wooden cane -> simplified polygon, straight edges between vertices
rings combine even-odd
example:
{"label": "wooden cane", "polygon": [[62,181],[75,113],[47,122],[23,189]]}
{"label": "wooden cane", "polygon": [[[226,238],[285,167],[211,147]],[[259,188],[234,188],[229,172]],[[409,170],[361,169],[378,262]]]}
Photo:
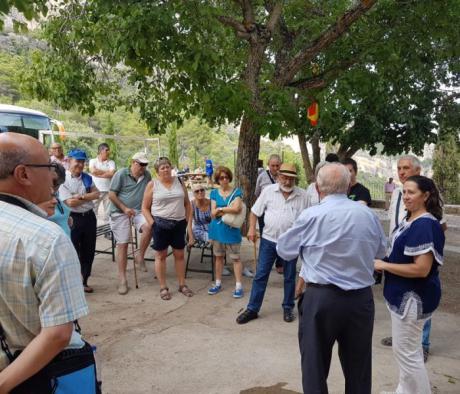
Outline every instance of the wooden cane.
{"label": "wooden cane", "polygon": [[257,241],[257,237],[256,235],[254,242],[253,241],[254,257],[254,273],[256,273],[257,265],[257,247],[256,243]]}
{"label": "wooden cane", "polygon": [[137,290],[139,288],[138,283],[137,273],[135,257],[135,253],[133,237],[133,227],[135,232],[134,224],[132,218],[130,218],[131,241],[131,245],[133,261],[134,272],[135,282],[135,286]]}

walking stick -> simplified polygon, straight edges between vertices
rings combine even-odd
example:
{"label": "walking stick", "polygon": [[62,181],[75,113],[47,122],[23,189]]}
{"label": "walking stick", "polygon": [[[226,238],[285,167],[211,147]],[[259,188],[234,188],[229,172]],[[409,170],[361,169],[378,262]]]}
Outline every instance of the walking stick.
{"label": "walking stick", "polygon": [[[132,252],[133,262],[134,272],[135,282],[135,286],[137,290],[139,288],[138,283],[137,273],[135,257],[135,253],[133,237],[132,233],[134,225],[133,222],[132,218],[130,218],[130,220],[131,240],[130,240]],[[134,227],[134,231],[136,231],[135,229]]]}
{"label": "walking stick", "polygon": [[254,242],[253,241],[254,257],[254,273],[256,273],[257,265],[257,248],[256,244],[257,240],[257,235]]}

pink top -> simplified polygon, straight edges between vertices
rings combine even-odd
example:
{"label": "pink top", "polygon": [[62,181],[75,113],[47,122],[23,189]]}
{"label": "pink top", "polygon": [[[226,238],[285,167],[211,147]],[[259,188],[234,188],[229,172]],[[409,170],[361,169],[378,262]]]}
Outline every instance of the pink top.
{"label": "pink top", "polygon": [[387,184],[386,182],[384,186],[385,192],[386,193],[393,193],[393,192],[396,187],[395,183],[393,182],[391,183],[387,182]]}

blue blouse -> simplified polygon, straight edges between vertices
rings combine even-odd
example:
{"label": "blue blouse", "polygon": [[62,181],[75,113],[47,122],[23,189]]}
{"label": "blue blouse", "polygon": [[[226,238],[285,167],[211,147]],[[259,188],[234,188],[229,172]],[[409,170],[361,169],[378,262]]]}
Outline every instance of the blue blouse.
{"label": "blue blouse", "polygon": [[411,297],[416,299],[418,307],[418,318],[423,318],[430,315],[438,306],[441,298],[441,288],[438,270],[438,266],[443,264],[443,251],[445,240],[444,233],[438,220],[428,213],[417,218],[411,222],[403,221],[393,234],[391,246],[388,255],[384,260],[391,263],[406,264],[414,264],[414,256],[432,252],[433,256],[433,263],[427,278],[407,278],[385,271],[384,296],[391,310],[400,315],[404,314],[406,303]]}
{"label": "blue blouse", "polygon": [[64,231],[69,238],[70,238],[71,234],[71,232],[70,228],[68,224],[68,220],[71,212],[70,208],[58,198],[57,200],[58,202],[55,208],[55,213],[47,219],[55,223],[64,230]]}
{"label": "blue blouse", "polygon": [[[212,220],[209,226],[209,239],[218,241],[218,242],[226,244],[234,244],[241,243],[242,239],[241,232],[239,228],[235,228],[227,225],[219,217]],[[223,208],[228,206],[232,201],[238,197],[242,198],[242,191],[237,187],[235,193],[232,192],[228,197],[224,198],[220,195],[218,189],[212,190],[210,194],[210,199],[215,201],[217,208]],[[230,197],[232,198],[230,202]]]}

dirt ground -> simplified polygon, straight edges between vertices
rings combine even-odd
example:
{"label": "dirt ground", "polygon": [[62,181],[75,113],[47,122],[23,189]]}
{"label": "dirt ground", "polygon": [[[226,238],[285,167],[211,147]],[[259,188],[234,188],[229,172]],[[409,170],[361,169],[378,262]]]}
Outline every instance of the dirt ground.
{"label": "dirt ground", "polygon": [[[178,293],[173,264],[169,257],[167,274],[168,282],[173,298],[169,301],[160,301],[158,284],[153,275],[153,263],[148,263],[149,273],[139,272],[139,289],[134,288],[132,260],[129,264],[130,291],[125,297],[117,294],[116,266],[108,255],[97,255],[90,283],[96,291],[87,297],[90,307],[90,315],[81,320],[84,335],[91,342],[97,345],[102,375],[104,393],[119,394],[129,393],[256,394],[292,394],[301,392],[301,376],[297,337],[297,321],[289,324],[282,321],[282,276],[272,271],[260,318],[241,327],[235,323],[235,318],[247,305],[252,280],[244,278],[245,297],[237,301],[231,297],[233,278],[224,278],[222,293],[210,297],[206,291],[211,282],[211,274],[189,273],[188,283],[196,295],[189,299]],[[434,393],[460,393],[460,312],[458,303],[460,292],[459,253],[446,252],[445,263],[441,271],[443,290],[442,305],[433,317],[431,356],[427,366]],[[381,285],[374,288],[376,311],[373,342],[373,393],[393,392],[397,381],[397,369],[390,349],[380,345],[380,339],[390,334],[390,318],[383,301]],[[344,381],[335,348],[328,383],[330,394],[343,393]],[[242,246],[242,259],[248,266],[252,264],[253,249],[248,242]],[[194,253],[191,260],[193,266],[199,267],[199,256]],[[98,247],[109,247],[109,241],[100,238]]]}

